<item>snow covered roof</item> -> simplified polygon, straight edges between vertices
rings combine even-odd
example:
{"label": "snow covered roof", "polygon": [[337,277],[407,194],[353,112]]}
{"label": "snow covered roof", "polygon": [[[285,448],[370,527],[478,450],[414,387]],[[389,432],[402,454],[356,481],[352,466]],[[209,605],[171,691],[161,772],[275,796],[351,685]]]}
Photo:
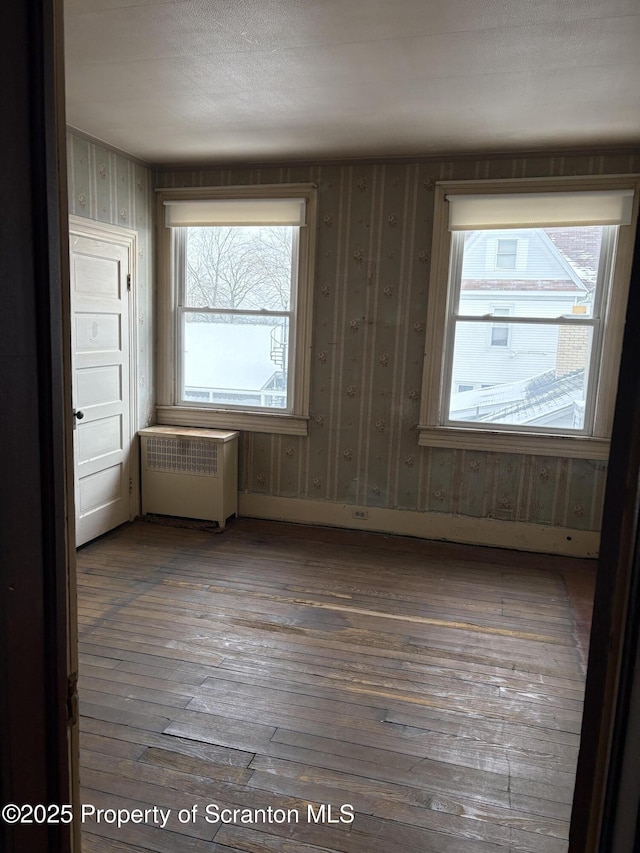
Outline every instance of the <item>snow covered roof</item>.
{"label": "snow covered roof", "polygon": [[530,378],[483,389],[478,389],[452,394],[450,402],[450,416],[452,420],[462,419],[464,413],[475,409],[474,422],[519,425],[527,424],[581,402],[584,395],[584,368],[569,373],[558,375],[554,369]]}
{"label": "snow covered roof", "polygon": [[601,229],[597,227],[583,228],[579,229],[568,227],[549,229],[545,232],[553,244],[571,265],[584,283],[590,290],[595,287],[599,262],[601,239]]}

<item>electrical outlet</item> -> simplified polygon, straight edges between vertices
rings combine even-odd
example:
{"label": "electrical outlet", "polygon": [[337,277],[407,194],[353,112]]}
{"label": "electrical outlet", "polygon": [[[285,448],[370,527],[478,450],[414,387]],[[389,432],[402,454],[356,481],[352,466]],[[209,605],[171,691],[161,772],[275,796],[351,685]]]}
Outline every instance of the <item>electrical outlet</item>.
{"label": "electrical outlet", "polygon": [[368,511],[358,510],[353,512],[353,516],[354,518],[363,520],[368,518]]}

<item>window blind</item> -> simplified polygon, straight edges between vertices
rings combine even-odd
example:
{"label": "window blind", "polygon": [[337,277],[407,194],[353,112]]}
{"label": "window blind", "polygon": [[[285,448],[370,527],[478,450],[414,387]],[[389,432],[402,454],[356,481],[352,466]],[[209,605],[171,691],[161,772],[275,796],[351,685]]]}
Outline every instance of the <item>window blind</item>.
{"label": "window blind", "polygon": [[287,226],[301,226],[305,224],[305,200],[298,198],[275,198],[271,199],[229,199],[165,200],[165,227],[228,226],[254,226],[258,225]]}
{"label": "window blind", "polygon": [[447,196],[449,207],[449,230],[460,231],[535,227],[579,226],[584,225],[630,225],[633,203],[633,190],[628,189],[602,191],[521,193],[473,195],[451,194]]}

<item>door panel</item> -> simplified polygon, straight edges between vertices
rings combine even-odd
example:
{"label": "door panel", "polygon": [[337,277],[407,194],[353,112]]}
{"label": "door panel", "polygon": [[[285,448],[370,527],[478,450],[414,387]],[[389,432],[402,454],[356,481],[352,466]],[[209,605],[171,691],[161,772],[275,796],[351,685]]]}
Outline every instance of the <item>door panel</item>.
{"label": "door panel", "polygon": [[122,398],[122,365],[110,365],[101,367],[85,368],[77,371],[76,406],[83,410],[87,407],[107,402],[118,403]]}
{"label": "door panel", "polygon": [[76,545],[80,545],[131,519],[130,494],[130,452],[131,438],[129,387],[129,296],[126,283],[129,272],[129,248],[126,242],[119,244],[112,235],[103,239],[72,233],[70,241],[73,376],[73,396],[75,410],[74,453],[76,506]]}
{"label": "door panel", "polygon": [[78,447],[77,460],[79,465],[84,465],[96,461],[101,464],[105,457],[114,454],[120,454],[123,449],[123,440],[122,417],[119,413],[112,416],[95,420],[82,425],[82,429],[78,430],[77,439]]}
{"label": "door panel", "polygon": [[[87,517],[99,510],[104,510],[106,515],[117,518],[121,493],[122,466],[118,464],[83,476],[78,486],[79,504],[79,511]],[[117,519],[115,524],[120,523]]]}
{"label": "door panel", "polygon": [[118,261],[114,259],[81,255],[76,258],[77,276],[74,282],[75,292],[80,294],[84,293],[90,296],[100,294],[106,297],[118,299],[122,297],[118,272]]}
{"label": "door panel", "polygon": [[[110,356],[120,353],[122,348],[122,341],[121,318],[118,314],[99,313],[76,313],[75,319],[76,339],[76,356],[79,361],[84,356],[92,361],[97,354],[108,360]],[[80,300],[76,293],[76,302]]]}

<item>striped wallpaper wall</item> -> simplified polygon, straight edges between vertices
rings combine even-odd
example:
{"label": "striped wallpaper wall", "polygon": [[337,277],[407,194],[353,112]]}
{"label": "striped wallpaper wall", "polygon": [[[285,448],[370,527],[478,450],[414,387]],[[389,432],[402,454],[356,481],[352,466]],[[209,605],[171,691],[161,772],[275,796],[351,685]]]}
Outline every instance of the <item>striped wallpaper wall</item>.
{"label": "striped wallpaper wall", "polygon": [[640,156],[606,155],[598,156],[542,157],[391,164],[318,165],[281,168],[177,170],[159,172],[157,186],[194,186],[315,181],[319,188],[319,228],[316,265],[310,425],[308,438],[244,433],[241,442],[241,489],[251,493],[390,508],[497,518],[588,530],[599,529],[606,473],[603,462],[499,453],[419,448],[416,434],[424,350],[434,183],[438,180],[640,172]]}
{"label": "striped wallpaper wall", "polygon": [[69,213],[83,217],[136,230],[138,235],[137,285],[138,317],[138,426],[143,427],[154,423],[155,413],[154,368],[154,257],[153,234],[154,199],[152,170],[106,148],[101,147],[74,134],[68,132],[67,142]]}

